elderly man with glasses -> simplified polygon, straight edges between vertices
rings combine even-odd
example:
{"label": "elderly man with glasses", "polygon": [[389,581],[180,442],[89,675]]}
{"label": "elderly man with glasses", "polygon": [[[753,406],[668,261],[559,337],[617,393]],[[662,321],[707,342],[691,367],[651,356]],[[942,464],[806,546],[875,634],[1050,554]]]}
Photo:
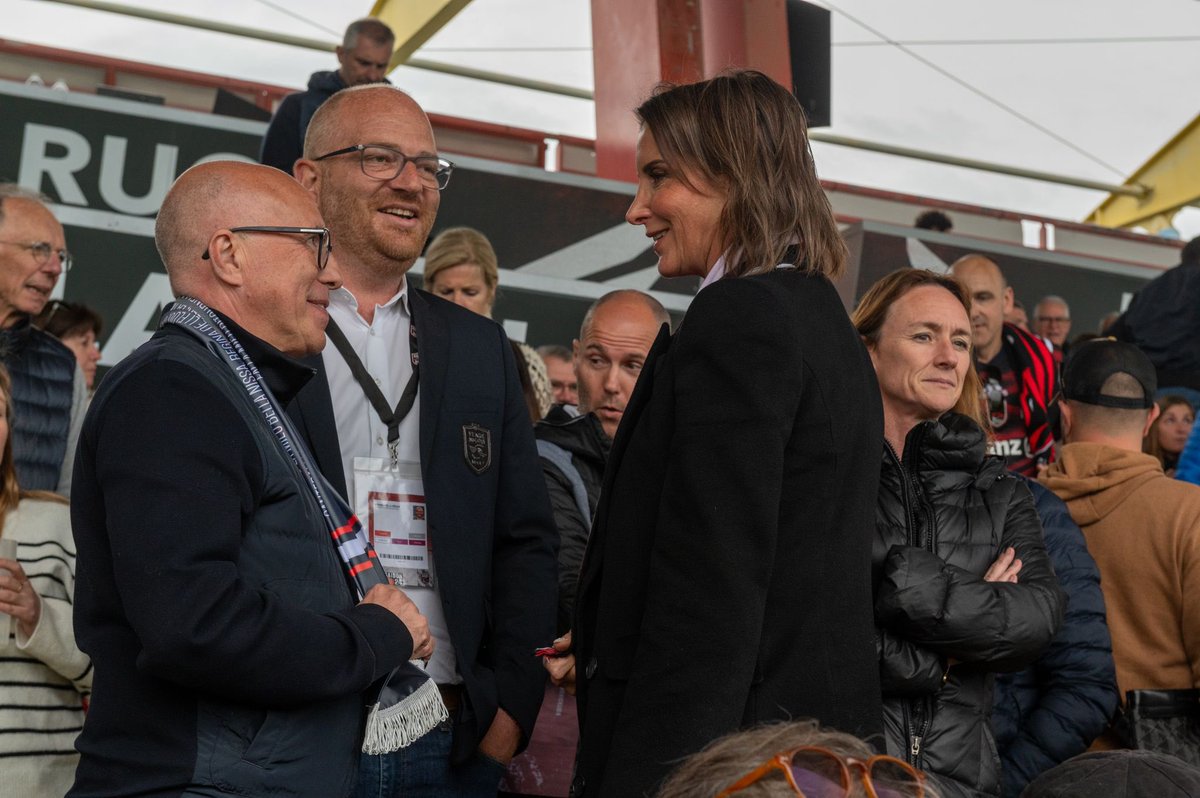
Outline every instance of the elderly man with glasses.
{"label": "elderly man with glasses", "polygon": [[451,721],[394,754],[363,756],[357,796],[494,796],[505,765],[527,742],[544,693],[545,674],[533,651],[554,638],[557,577],[557,537],[514,358],[503,328],[490,320],[413,287],[406,276],[424,249],[453,165],[439,156],[428,117],[412,98],[391,86],[360,86],[338,92],[313,116],[295,175],[317,197],[322,216],[333,233],[344,285],[330,295],[329,345],[315,362],[320,374],[298,397],[290,411],[309,436],[319,465],[367,523],[386,569],[429,619],[437,646],[428,668],[450,711]]}
{"label": "elderly man with glasses", "polygon": [[83,418],[87,388],[85,379],[71,351],[54,337],[31,325],[31,319],[44,308],[61,275],[71,267],[71,257],[66,249],[64,230],[40,195],[12,184],[0,184],[0,356],[12,376],[14,413],[11,423],[15,464],[21,488],[56,491],[69,496],[74,452]]}

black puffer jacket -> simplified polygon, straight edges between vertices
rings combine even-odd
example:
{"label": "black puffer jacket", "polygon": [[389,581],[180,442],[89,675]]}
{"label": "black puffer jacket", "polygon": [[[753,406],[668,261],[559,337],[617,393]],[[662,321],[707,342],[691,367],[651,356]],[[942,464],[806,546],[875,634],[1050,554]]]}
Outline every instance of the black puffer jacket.
{"label": "black puffer jacket", "polygon": [[[1000,795],[1000,765],[989,722],[992,699],[992,672],[1017,669],[1034,660],[1059,627],[1065,602],[1044,547],[1040,525],[1029,489],[1005,470],[1002,459],[986,457],[983,432],[968,418],[950,412],[936,422],[922,422],[909,432],[901,458],[885,444],[877,509],[873,562],[876,591],[875,607],[888,752],[934,775],[943,796],[991,796]],[[1017,584],[984,582],[983,575],[1001,552],[1011,545],[1023,563]]]}

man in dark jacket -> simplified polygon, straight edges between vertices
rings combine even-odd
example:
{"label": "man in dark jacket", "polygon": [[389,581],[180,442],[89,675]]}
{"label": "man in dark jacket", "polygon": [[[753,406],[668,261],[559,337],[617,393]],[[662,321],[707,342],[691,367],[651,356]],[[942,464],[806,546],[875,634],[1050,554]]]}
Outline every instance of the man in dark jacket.
{"label": "man in dark jacket", "polygon": [[951,275],[970,293],[972,336],[977,371],[983,387],[994,438],[990,453],[1004,457],[1010,470],[1031,478],[1037,477],[1038,468],[1053,460],[1053,441],[1048,414],[1057,390],[1057,369],[1050,349],[1036,336],[1004,321],[1005,314],[1012,312],[1014,295],[998,265],[982,255],[971,254],[962,257],[951,266]]}
{"label": "man in dark jacket", "polygon": [[[106,376],[92,404],[80,442],[71,520],[78,549],[75,606],[78,644],[96,666],[91,708],[77,747],[81,753],[72,797],[222,795],[345,798],[353,787],[361,743],[366,688],[409,659],[433,653],[427,621],[403,592],[390,585],[376,585],[357,606],[325,519],[328,492],[300,474],[315,470],[298,437],[277,420],[284,405],[314,374],[297,359],[323,348],[329,291],[342,281],[328,257],[328,234],[313,200],[293,179],[263,166],[217,161],[188,170],[168,193],[156,221],[156,241],[180,307],[193,308],[194,326],[175,318]],[[220,329],[225,345],[208,333]]]}
{"label": "man in dark jacket", "polygon": [[573,344],[574,369],[578,381],[579,399],[578,412],[557,404],[535,428],[540,458],[560,538],[558,631],[563,634],[571,626],[577,581],[612,440],[649,350],[662,324],[670,324],[669,314],[655,298],[636,290],[618,290],[602,296],[589,308],[581,325],[580,337]]}
{"label": "man in dark jacket", "polygon": [[311,75],[306,91],[290,94],[281,101],[263,139],[260,152],[260,162],[291,174],[293,165],[302,154],[304,138],[312,115],[333,94],[349,86],[386,82],[386,75],[394,44],[394,34],[387,25],[377,19],[368,17],[352,22],[345,31],[342,45],[335,50],[340,67],[335,71],[318,71]]}
{"label": "man in dark jacket", "polygon": [[71,257],[66,249],[63,228],[46,206],[43,197],[13,184],[0,184],[0,357],[11,375],[14,410],[12,428],[14,459],[21,488],[51,490],[69,496],[75,447],[83,420],[86,389],[84,378],[71,351],[51,335],[31,326],[31,319],[43,310],[60,276],[70,267]]}
{"label": "man in dark jacket", "polygon": [[[559,591],[557,633],[563,635],[571,628],[579,574],[615,430],[618,425],[646,357],[662,324],[670,324],[670,315],[655,298],[635,290],[617,290],[596,299],[585,315],[578,340],[574,340],[571,369],[578,386],[578,407],[557,403],[535,427],[539,457],[559,536],[558,571]],[[527,751],[511,762],[502,787],[513,792],[546,795],[565,795],[569,789],[578,734],[575,699],[557,687],[549,686]],[[597,409],[605,411],[604,423],[596,413]]]}
{"label": "man in dark jacket", "polygon": [[1061,586],[1068,599],[1063,625],[1035,663],[1020,672],[997,675],[992,724],[1002,763],[1002,796],[1017,798],[1028,783],[1043,772],[1083,752],[1104,731],[1117,705],[1116,678],[1099,572],[1083,536],[1064,503],[1039,483],[1025,480],[1035,499],[1047,550]]}
{"label": "man in dark jacket", "polygon": [[1196,237],[1183,247],[1180,264],[1146,284],[1134,297],[1126,311],[1106,330],[1107,334],[1135,345],[1148,356],[1156,370],[1159,394],[1182,393],[1195,403],[1200,397],[1200,237]]}

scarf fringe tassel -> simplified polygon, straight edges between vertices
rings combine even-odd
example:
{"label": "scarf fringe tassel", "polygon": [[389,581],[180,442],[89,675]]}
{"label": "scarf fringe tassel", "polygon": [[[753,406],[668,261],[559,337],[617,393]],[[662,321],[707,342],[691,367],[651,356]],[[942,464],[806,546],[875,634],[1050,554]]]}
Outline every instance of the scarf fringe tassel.
{"label": "scarf fringe tassel", "polygon": [[372,708],[367,719],[362,750],[364,754],[375,755],[390,753],[408,746],[450,717],[436,684],[433,680],[427,680],[397,704],[383,708],[377,702]]}

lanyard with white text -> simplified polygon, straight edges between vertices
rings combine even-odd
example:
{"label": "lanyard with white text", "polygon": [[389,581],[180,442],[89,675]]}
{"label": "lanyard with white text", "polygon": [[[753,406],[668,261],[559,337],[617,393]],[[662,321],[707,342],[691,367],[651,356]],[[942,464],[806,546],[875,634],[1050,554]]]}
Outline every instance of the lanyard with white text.
{"label": "lanyard with white text", "polygon": [[412,373],[394,409],[389,406],[387,401],[375,380],[371,376],[334,320],[330,318],[326,330],[327,334],[349,367],[354,377],[381,420],[388,427],[388,448],[391,466],[395,468],[398,464],[399,425],[412,409],[417,395],[419,372],[418,342],[415,324],[409,321],[409,333],[411,353]]}

